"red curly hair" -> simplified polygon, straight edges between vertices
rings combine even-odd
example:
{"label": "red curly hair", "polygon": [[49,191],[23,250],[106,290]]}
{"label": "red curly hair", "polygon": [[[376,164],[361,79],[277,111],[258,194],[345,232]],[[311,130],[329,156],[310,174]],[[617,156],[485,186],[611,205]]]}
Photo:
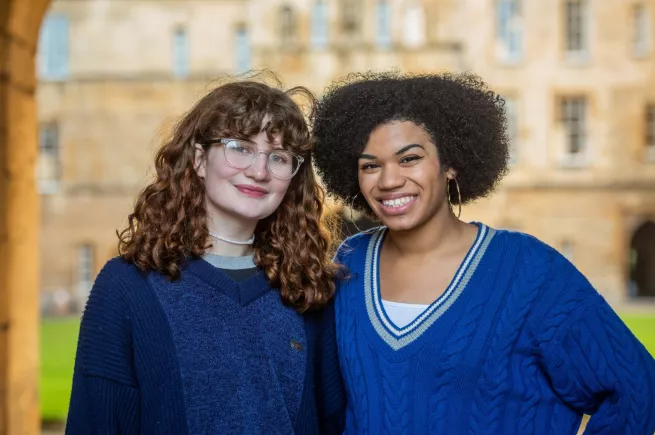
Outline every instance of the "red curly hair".
{"label": "red curly hair", "polygon": [[324,191],[318,183],[312,164],[312,140],[303,112],[293,98],[304,97],[313,105],[314,98],[306,88],[298,87],[286,91],[252,80],[242,80],[221,85],[204,96],[176,125],[171,138],[159,150],[155,159],[156,179],[140,193],[126,228],[119,232],[119,252],[122,258],[133,263],[142,270],[155,270],[171,279],[179,278],[183,262],[190,257],[200,257],[209,247],[204,183],[194,169],[194,145],[218,137],[248,138],[260,132],[264,118],[269,115],[270,120],[263,128],[269,135],[282,134],[284,148],[304,157],[305,161],[293,179],[281,204],[272,215],[258,223],[255,233],[254,262],[264,270],[272,286],[279,288],[283,301],[301,312],[324,306],[334,293],[334,282],[341,269],[332,260],[333,244],[323,216]]}

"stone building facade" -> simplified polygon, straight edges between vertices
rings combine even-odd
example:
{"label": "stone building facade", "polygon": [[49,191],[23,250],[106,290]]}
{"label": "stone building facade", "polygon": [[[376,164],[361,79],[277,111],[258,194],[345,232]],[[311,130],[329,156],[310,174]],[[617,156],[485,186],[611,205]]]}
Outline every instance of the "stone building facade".
{"label": "stone building facade", "polygon": [[[289,82],[305,84],[319,91],[323,84],[347,71],[398,66],[414,70],[433,69],[476,70],[509,98],[516,140],[516,161],[513,172],[494,197],[464,211],[466,219],[484,219],[492,225],[519,228],[539,236],[565,252],[612,301],[625,301],[631,293],[652,294],[654,197],[653,44],[654,0],[425,0],[377,2],[373,0],[215,1],[143,1],[0,0],[0,223],[0,434],[39,434],[38,379],[38,291],[66,288],[75,293],[78,246],[93,243],[89,274],[93,276],[112,251],[110,236],[132,201],[130,193],[146,175],[147,159],[162,125],[181,111],[206,87],[206,79],[222,73],[266,65],[277,68]],[[69,153],[90,165],[93,157],[82,158],[83,143],[96,141],[95,147],[127,154],[119,163],[143,161],[143,169],[129,169],[106,186],[77,181],[76,164],[63,160]],[[161,117],[132,148],[124,143],[99,141],[105,132],[121,136],[120,114],[153,113],[134,109],[148,90],[160,86],[170,106],[144,102],[158,109]],[[126,101],[121,107],[103,112],[114,123],[101,132],[63,141],[75,128],[66,126],[67,107],[74,106],[79,114],[90,97],[100,95],[113,102]],[[54,25],[55,43],[44,43],[43,30],[57,12],[67,17]],[[69,258],[58,272],[41,266],[58,255]],[[301,47],[294,56],[276,48],[296,41]],[[58,221],[80,225],[79,232],[56,227]],[[43,60],[45,44],[61,55]],[[98,173],[115,174],[117,166],[108,172],[109,158]],[[42,70],[44,63],[54,62],[49,75]],[[173,44],[179,61],[173,72]],[[149,19],[135,24],[134,13]],[[197,60],[202,51],[210,54],[206,61]],[[94,231],[87,226],[106,218]],[[73,218],[72,213],[87,214],[87,219]],[[193,50],[180,49],[186,39]],[[643,285],[628,285],[632,276]],[[115,207],[107,199],[113,190]],[[195,30],[180,31],[185,23]],[[191,15],[192,8],[206,12]],[[360,41],[349,33],[360,32]],[[88,18],[92,24],[77,26]]]}
{"label": "stone building facade", "polygon": [[473,70],[506,98],[514,149],[511,173],[494,196],[465,208],[463,218],[531,233],[565,253],[612,303],[623,303],[638,295],[655,295],[655,67],[654,44],[655,1],[594,0],[540,1],[510,0],[257,0],[246,1],[168,0],[98,1],[58,0],[53,3],[42,28],[38,57],[39,86],[37,91],[40,146],[38,169],[41,198],[41,287],[48,306],[69,296],[82,302],[97,272],[106,260],[117,253],[115,230],[123,225],[138,190],[146,181],[154,152],[172,122],[220,77],[256,68],[271,68],[289,85],[301,84],[319,94],[331,81],[354,71],[398,69],[413,72]]}

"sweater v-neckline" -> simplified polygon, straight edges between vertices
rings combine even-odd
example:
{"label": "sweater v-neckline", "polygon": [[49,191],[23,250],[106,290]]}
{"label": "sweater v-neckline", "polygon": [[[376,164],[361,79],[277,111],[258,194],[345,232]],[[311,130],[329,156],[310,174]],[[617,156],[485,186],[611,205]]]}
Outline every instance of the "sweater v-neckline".
{"label": "sweater v-neckline", "polygon": [[439,319],[461,295],[485,253],[489,244],[495,233],[495,230],[477,222],[478,232],[475,240],[444,293],[433,302],[415,319],[404,327],[400,328],[391,321],[384,309],[380,292],[380,285],[379,270],[381,246],[386,234],[386,229],[384,227],[372,234],[367,247],[364,278],[366,310],[371,323],[380,338],[396,351],[407,346],[415,341]]}
{"label": "sweater v-neckline", "polygon": [[256,274],[240,282],[234,280],[218,268],[201,258],[191,258],[187,260],[186,266],[187,270],[204,281],[211,286],[224,294],[243,306],[248,305],[274,289],[272,289],[265,274],[262,270],[258,270]]}

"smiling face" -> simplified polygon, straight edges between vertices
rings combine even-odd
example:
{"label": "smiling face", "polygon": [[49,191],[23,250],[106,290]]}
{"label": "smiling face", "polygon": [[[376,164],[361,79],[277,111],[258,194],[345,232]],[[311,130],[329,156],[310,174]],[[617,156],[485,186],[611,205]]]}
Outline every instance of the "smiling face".
{"label": "smiling face", "polygon": [[360,190],[369,205],[378,218],[392,231],[411,230],[421,226],[435,218],[439,213],[451,213],[446,194],[447,178],[454,178],[455,174],[452,169],[444,170],[440,163],[436,146],[425,130],[411,121],[396,121],[380,125],[373,130],[358,161],[358,177]]}
{"label": "smiling face", "polygon": [[[206,206],[208,215],[213,222],[217,224],[236,219],[244,223],[254,224],[274,213],[284,198],[292,179],[282,179],[271,174],[267,166],[267,154],[260,154],[252,165],[245,169],[237,169],[225,159],[224,145],[213,145],[205,153],[199,145],[196,149],[196,163],[197,173],[204,181],[206,196]],[[282,149],[282,139],[280,134],[275,135],[270,141],[266,132],[263,131],[249,139],[260,152],[269,153],[276,149]]]}

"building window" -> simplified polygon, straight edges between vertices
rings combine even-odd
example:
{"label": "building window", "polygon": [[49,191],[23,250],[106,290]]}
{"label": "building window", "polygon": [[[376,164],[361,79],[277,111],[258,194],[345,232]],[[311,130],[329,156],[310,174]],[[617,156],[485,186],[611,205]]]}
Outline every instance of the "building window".
{"label": "building window", "polygon": [[58,192],[60,177],[60,158],[59,135],[59,128],[57,122],[47,122],[39,125],[39,154],[37,164],[37,183],[40,194],[52,194]]}
{"label": "building window", "polygon": [[187,31],[183,28],[179,28],[174,31],[173,40],[173,73],[175,77],[184,78],[189,75],[189,47]]}
{"label": "building window", "polygon": [[645,134],[646,156],[647,160],[650,161],[655,162],[655,104],[647,105],[646,114],[646,118],[645,122],[646,130]]}
{"label": "building window", "polygon": [[41,27],[39,38],[39,46],[37,59],[39,79],[46,80],[66,80],[69,76],[69,20],[67,16],[60,14],[53,14],[46,16]]}
{"label": "building window", "polygon": [[507,125],[507,129],[510,142],[510,164],[515,164],[518,159],[518,104],[516,98],[512,97],[504,97]]}
{"label": "building window", "polygon": [[360,30],[360,0],[341,0],[341,26],[343,30],[347,35],[352,36],[358,34]]}
{"label": "building window", "polygon": [[424,45],[426,37],[425,20],[425,14],[420,0],[414,0],[407,3],[404,11],[403,26],[403,41],[405,46],[410,47],[418,47]]}
{"label": "building window", "polygon": [[643,4],[639,4],[633,7],[633,50],[635,56],[640,57],[647,55],[651,49],[651,27],[650,14],[648,8]]}
{"label": "building window", "polygon": [[506,61],[511,61],[519,59],[522,54],[523,31],[522,26],[521,4],[520,0],[497,0],[496,7],[497,37],[497,52],[500,59]]}
{"label": "building window", "polygon": [[291,45],[295,42],[296,34],[296,19],[295,14],[292,8],[288,5],[284,5],[280,11],[280,34],[281,42],[283,46],[287,46]]}
{"label": "building window", "polygon": [[392,30],[391,21],[391,9],[388,0],[378,0],[377,5],[377,46],[383,48],[388,48],[391,44],[392,40],[391,35]]}
{"label": "building window", "polygon": [[243,73],[251,69],[251,54],[249,37],[247,28],[244,24],[237,26],[235,33],[235,51],[236,57],[235,61],[236,65],[236,69],[238,73]]}
{"label": "building window", "polygon": [[587,0],[567,0],[565,3],[565,45],[567,56],[573,59],[585,58],[588,54],[588,9]]}
{"label": "building window", "polygon": [[313,48],[322,49],[327,47],[329,40],[328,10],[325,0],[317,0],[314,4],[312,11],[312,19],[311,40]]}
{"label": "building window", "polygon": [[560,106],[560,115],[565,137],[565,156],[570,159],[574,156],[575,160],[568,160],[571,162],[581,163],[583,161],[576,159],[585,155],[587,150],[586,137],[586,118],[587,114],[586,101],[585,97],[566,97],[561,99]]}
{"label": "building window", "polygon": [[77,293],[78,301],[82,303],[87,300],[95,279],[94,260],[94,247],[90,244],[83,244],[78,247],[77,270]]}

